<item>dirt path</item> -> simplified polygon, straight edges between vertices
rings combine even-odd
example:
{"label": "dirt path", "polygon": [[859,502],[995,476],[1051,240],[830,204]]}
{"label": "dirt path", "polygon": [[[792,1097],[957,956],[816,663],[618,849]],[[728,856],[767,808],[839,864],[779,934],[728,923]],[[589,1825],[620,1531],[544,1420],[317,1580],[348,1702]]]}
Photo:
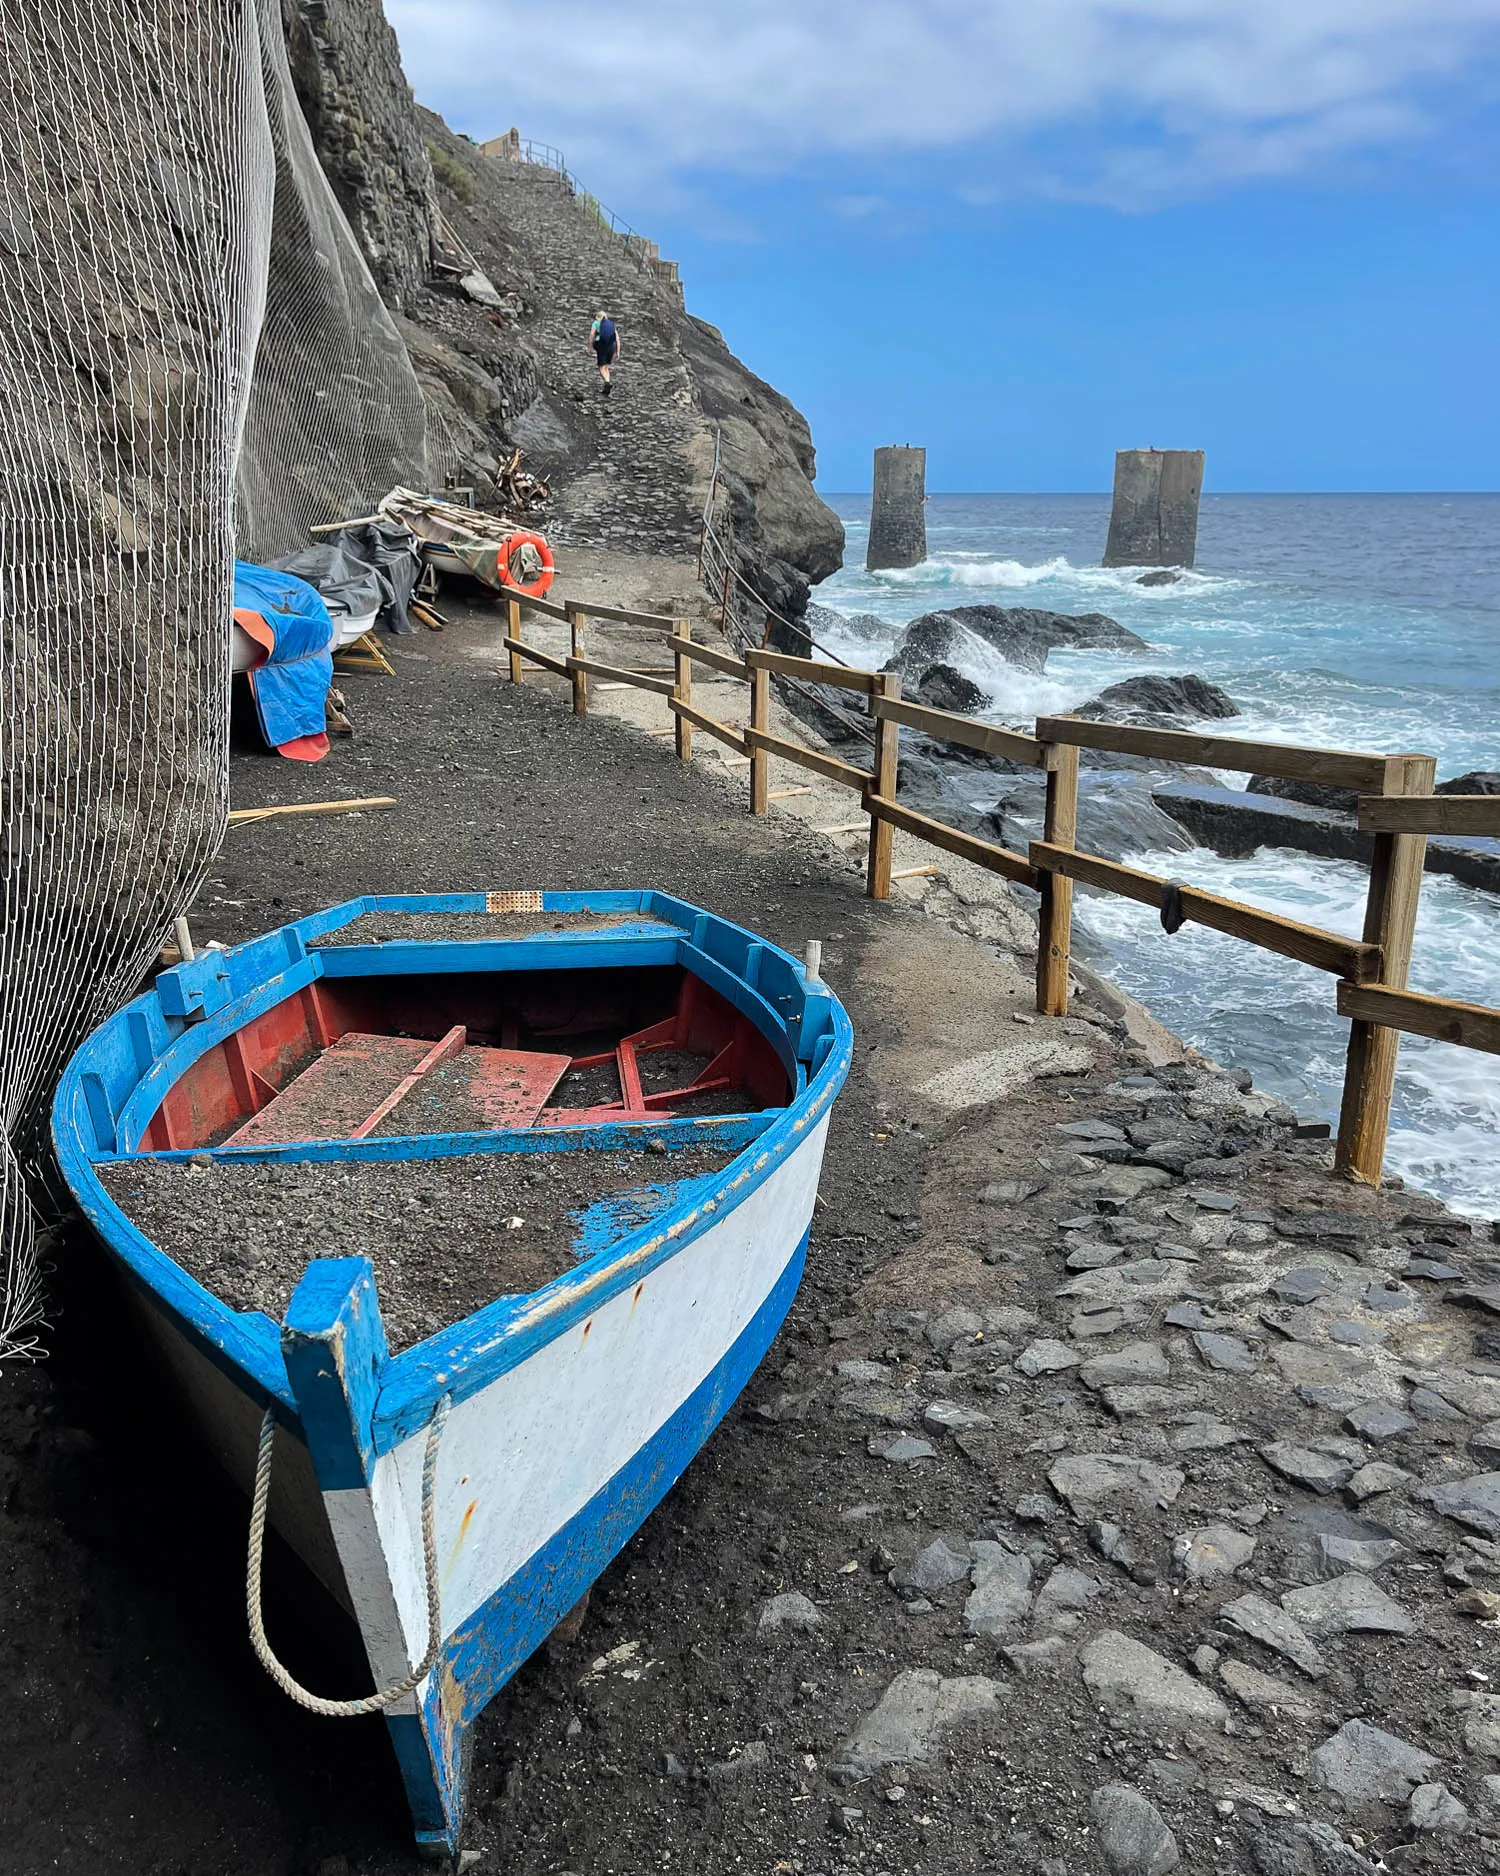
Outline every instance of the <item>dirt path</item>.
{"label": "dirt path", "polygon": [[[598,1587],[579,1638],[534,1657],[478,1732],[469,1867],[515,1876],[749,1872],[803,1876],[1118,1876],[1180,1868],[1271,1873],[1497,1869],[1500,1735],[1493,1628],[1475,1624],[1500,1582],[1494,1487],[1458,1489],[1494,1464],[1500,1373],[1485,1305],[1500,1251],[1426,1200],[1335,1183],[1323,1141],[1298,1138],[1291,1115],[1149,1037],[1132,1042],[1108,998],[1059,1023],[1034,1020],[1013,916],[981,905],[948,866],[936,887],[983,935],[861,896],[861,864],[779,805],[763,823],[744,812],[744,776],[707,752],[689,769],[630,724],[574,720],[551,683],[512,688],[493,674],[492,624],[397,644],[398,678],[348,683],[359,734],[315,770],[255,756],[236,760],[235,803],[394,793],[394,813],[236,828],[193,917],[197,935],[232,941],[361,890],[661,885],[799,949],[813,935],[857,1029],[856,1066],[836,1112],[807,1282],[776,1349],[702,1457]],[[251,1664],[239,1604],[243,1508],[211,1482],[117,1326],[114,1291],[84,1244],[59,1251],[57,1359],[0,1379],[0,1654],[10,1692],[0,1723],[0,1868],[236,1876],[377,1876],[410,1868],[398,1787],[379,1723],[322,1723],[286,1705]],[[353,1673],[279,1611],[294,1664],[336,1693]]]}

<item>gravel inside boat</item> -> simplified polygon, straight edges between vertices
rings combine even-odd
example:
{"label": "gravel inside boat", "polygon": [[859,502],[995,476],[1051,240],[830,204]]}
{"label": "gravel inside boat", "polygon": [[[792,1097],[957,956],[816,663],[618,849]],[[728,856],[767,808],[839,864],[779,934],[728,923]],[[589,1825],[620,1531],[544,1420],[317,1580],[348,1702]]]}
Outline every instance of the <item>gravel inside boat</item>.
{"label": "gravel inside boat", "polygon": [[363,1255],[370,1258],[391,1350],[406,1348],[504,1295],[531,1292],[576,1265],[580,1213],[609,1198],[613,1238],[645,1224],[670,1201],[662,1186],[719,1171],[735,1157],[735,1149],[647,1149],[462,1155],[438,1160],[246,1163],[137,1159],[103,1165],[98,1172],[109,1194],[138,1228],[203,1285],[237,1310],[260,1309],[279,1322],[306,1266],[313,1258]]}
{"label": "gravel inside boat", "polygon": [[547,911],[499,913],[374,911],[360,914],[352,922],[315,941],[311,949],[400,941],[444,942],[491,941],[522,938],[550,932],[585,933],[641,923],[646,914]]}

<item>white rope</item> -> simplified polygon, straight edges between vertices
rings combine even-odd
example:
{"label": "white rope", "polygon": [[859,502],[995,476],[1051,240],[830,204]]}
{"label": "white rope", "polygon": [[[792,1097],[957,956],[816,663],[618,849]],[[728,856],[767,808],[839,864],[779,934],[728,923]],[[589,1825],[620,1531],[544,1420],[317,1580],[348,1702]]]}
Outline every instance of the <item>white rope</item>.
{"label": "white rope", "polygon": [[421,1516],[429,1639],[422,1660],[402,1681],[374,1694],[351,1700],[332,1700],[315,1695],[296,1682],[271,1649],[264,1627],[261,1586],[264,1542],[275,1429],[274,1408],[267,1408],[260,1432],[250,1524],[247,1569],[247,1611],[251,1642],[259,1662],[281,1690],[298,1704],[324,1717],[358,1717],[382,1711],[415,1690],[435,1665],[442,1645],[441,1596],[438,1569],[434,1503],[436,1466],[443,1427],[451,1404],[449,1395],[439,1398],[428,1430],[422,1477]]}

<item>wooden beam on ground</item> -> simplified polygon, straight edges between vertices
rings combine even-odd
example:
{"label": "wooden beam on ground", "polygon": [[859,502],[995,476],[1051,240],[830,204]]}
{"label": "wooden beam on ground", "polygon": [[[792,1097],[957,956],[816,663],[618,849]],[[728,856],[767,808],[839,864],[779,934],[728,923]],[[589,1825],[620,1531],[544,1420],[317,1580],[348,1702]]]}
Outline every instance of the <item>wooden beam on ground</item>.
{"label": "wooden beam on ground", "polygon": [[750,649],[745,654],[746,661],[752,668],[855,691],[868,695],[877,687],[878,674],[762,649]]}
{"label": "wooden beam on ground", "polygon": [[746,743],[751,748],[783,759],[808,769],[844,786],[862,793],[871,780],[869,772],[766,732],[752,728],[746,731]]}
{"label": "wooden beam on ground", "polygon": [[1040,884],[1036,870],[1024,857],[999,845],[961,831],[906,807],[894,800],[871,793],[866,798],[866,805],[871,815],[948,852],[1019,883],[1035,888]]}
{"label": "wooden beam on ground", "polygon": [[768,800],[785,799],[813,793],[811,785],[797,785],[769,791]]}
{"label": "wooden beam on ground", "polygon": [[940,874],[941,869],[936,864],[924,864],[894,871],[890,874],[892,881],[920,877],[932,877]]}
{"label": "wooden beam on ground", "polygon": [[681,699],[672,697],[669,701],[669,707],[673,712],[704,732],[737,752],[749,761],[744,733],[735,727],[725,724]]}
{"label": "wooden beam on ground", "polygon": [[1043,769],[1054,767],[1051,746],[1030,737],[956,713],[935,709],[903,700],[876,697],[871,703],[871,714],[878,719],[886,719],[918,730],[932,737]]}
{"label": "wooden beam on ground", "polygon": [[1337,1006],[1340,1016],[1490,1053],[1500,1054],[1500,1010],[1405,990],[1394,990],[1383,984],[1357,985],[1342,980],[1337,987]]}
{"label": "wooden beam on ground", "polygon": [[813,830],[822,835],[829,836],[854,832],[867,832],[867,820],[861,820],[819,827]]}
{"label": "wooden beam on ground", "polygon": [[389,797],[373,797],[309,803],[297,803],[232,810],[228,816],[229,826],[280,818],[382,810],[397,807],[397,799]]}
{"label": "wooden beam on ground", "polygon": [[1364,796],[1358,801],[1358,826],[1362,831],[1500,837],[1500,795],[1436,795],[1412,797],[1390,796]]}
{"label": "wooden beam on ground", "polygon": [[1049,717],[1037,719],[1038,740],[1283,778],[1309,781],[1385,794],[1397,792],[1403,757],[1334,750],[1318,750],[1225,737],[1096,722],[1072,717]]}
{"label": "wooden beam on ground", "polygon": [[[1380,946],[1350,939],[1187,886],[1179,887],[1181,908],[1186,919],[1359,983],[1373,982],[1380,976]],[[1034,841],[1029,846],[1029,857],[1037,870],[1110,891],[1160,910],[1169,884],[1156,876],[1062,846]]]}

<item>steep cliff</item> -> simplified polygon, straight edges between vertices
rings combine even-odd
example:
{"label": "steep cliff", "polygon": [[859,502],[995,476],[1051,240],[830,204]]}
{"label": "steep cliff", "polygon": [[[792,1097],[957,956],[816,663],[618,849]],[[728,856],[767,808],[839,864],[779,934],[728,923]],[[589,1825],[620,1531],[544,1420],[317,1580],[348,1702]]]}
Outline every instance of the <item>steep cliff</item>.
{"label": "steep cliff", "polygon": [[[400,332],[427,404],[429,482],[475,484],[484,500],[502,452],[522,446],[530,467],[550,476],[554,495],[546,524],[559,540],[639,551],[693,552],[719,433],[722,488],[741,561],[771,604],[800,612],[809,587],[842,562],[843,526],[813,491],[814,451],[806,422],[787,400],[736,360],[714,328],[688,314],[674,289],[648,271],[555,170],[485,155],[414,102],[377,0],[282,0],[293,77],[320,160]],[[622,360],[611,400],[602,400],[587,346],[590,321],[605,306],[621,332]],[[455,237],[497,289],[493,304],[479,304],[434,260],[455,253]]]}

